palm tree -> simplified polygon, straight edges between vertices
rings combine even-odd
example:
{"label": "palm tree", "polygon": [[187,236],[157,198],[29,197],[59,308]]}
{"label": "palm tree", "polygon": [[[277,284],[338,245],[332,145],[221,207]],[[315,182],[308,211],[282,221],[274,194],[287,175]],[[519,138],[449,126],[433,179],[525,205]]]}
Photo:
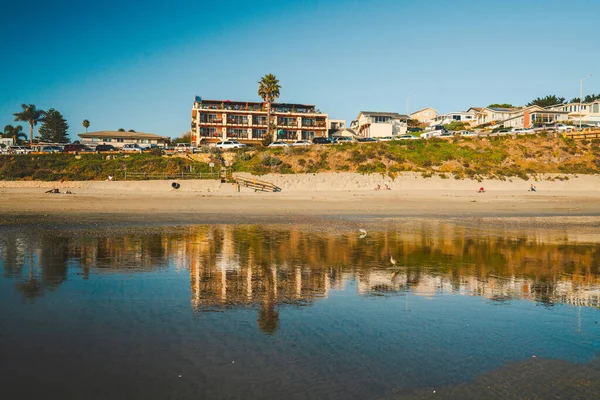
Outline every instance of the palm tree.
{"label": "palm tree", "polygon": [[23,111],[19,113],[14,113],[15,121],[19,121],[28,122],[30,127],[30,144],[34,143],[33,142],[33,130],[35,125],[42,119],[45,114],[45,110],[37,109],[34,104],[22,104]]}
{"label": "palm tree", "polygon": [[84,119],[82,123],[82,124],[85,129],[87,134],[87,131],[90,125],[90,121],[86,119]]}
{"label": "palm tree", "polygon": [[[271,123],[270,119],[271,113],[271,103],[275,100],[280,96],[280,87],[279,82],[275,75],[270,73],[263,76],[259,82],[258,94],[267,104],[267,109],[268,113],[267,118],[267,135],[270,135],[271,127]],[[276,141],[276,131],[274,134],[273,141]]]}
{"label": "palm tree", "polygon": [[15,145],[19,144],[19,142],[21,138],[25,139],[27,138],[25,134],[23,132],[23,127],[20,125],[14,126],[10,125],[6,125],[4,128],[2,136],[6,138],[13,138],[14,142]]}

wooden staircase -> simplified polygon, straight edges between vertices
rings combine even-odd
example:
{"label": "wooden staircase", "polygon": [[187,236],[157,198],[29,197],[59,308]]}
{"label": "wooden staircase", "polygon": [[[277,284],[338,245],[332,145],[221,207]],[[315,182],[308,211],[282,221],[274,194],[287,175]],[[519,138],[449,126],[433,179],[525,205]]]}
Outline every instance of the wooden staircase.
{"label": "wooden staircase", "polygon": [[252,178],[247,178],[236,176],[233,178],[239,187],[243,186],[252,189],[256,191],[271,192],[280,192],[282,189],[269,182],[259,180]]}

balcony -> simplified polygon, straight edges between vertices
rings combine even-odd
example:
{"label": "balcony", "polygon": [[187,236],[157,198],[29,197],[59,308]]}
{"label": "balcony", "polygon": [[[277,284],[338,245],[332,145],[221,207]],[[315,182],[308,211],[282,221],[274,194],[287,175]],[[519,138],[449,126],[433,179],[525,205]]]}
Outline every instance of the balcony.
{"label": "balcony", "polygon": [[312,128],[325,127],[326,125],[326,121],[318,120],[304,120],[303,118],[302,123],[302,127],[305,128]]}
{"label": "balcony", "polygon": [[253,125],[256,126],[267,126],[267,118],[265,117],[261,118],[253,118]]}
{"label": "balcony", "polygon": [[227,120],[227,124],[229,125],[238,126],[247,126],[249,125],[249,121],[247,117],[243,116],[228,116]]}
{"label": "balcony", "polygon": [[277,121],[277,126],[286,127],[297,127],[298,125],[298,124],[297,120],[293,119],[282,119]]}

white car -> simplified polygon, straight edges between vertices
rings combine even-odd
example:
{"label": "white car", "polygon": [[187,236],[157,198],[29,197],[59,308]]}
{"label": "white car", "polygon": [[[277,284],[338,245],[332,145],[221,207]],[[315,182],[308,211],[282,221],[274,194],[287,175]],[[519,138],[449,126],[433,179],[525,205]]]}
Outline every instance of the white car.
{"label": "white car", "polygon": [[515,128],[513,131],[514,134],[518,135],[522,135],[535,134],[535,132],[533,129],[521,128]]}
{"label": "white car", "polygon": [[290,145],[295,147],[302,146],[311,146],[312,144],[310,141],[306,140],[299,140],[294,142]]}
{"label": "white car", "polygon": [[238,145],[238,149],[239,148],[249,147],[245,144],[241,143],[236,140],[228,140],[231,142]]}
{"label": "white car", "polygon": [[455,133],[446,131],[441,133],[437,137],[444,139],[449,139],[454,138],[454,134]]}
{"label": "white car", "polygon": [[286,147],[290,146],[285,142],[281,141],[277,141],[268,145],[268,147]]}
{"label": "white car", "polygon": [[333,142],[336,144],[352,143],[356,140],[354,140],[350,137],[342,136],[338,137],[333,138]]}
{"label": "white car", "polygon": [[417,140],[420,138],[412,134],[404,134],[402,135],[398,136],[394,139],[397,140]]}
{"label": "white car", "polygon": [[194,148],[188,143],[177,143],[174,149],[176,152],[183,153],[193,153]]}
{"label": "white car", "polygon": [[240,143],[239,143],[235,141],[230,140],[226,141],[221,141],[216,143],[215,147],[219,149],[236,149],[241,147]]}
{"label": "white car", "polygon": [[575,128],[573,126],[562,124],[557,124],[556,127],[559,132],[569,132],[574,131]]}
{"label": "white car", "polygon": [[9,146],[8,151],[9,154],[28,154],[32,151],[30,148],[21,146]]}
{"label": "white car", "polygon": [[464,130],[463,131],[459,131],[460,136],[463,137],[476,137],[479,136],[475,133],[470,131]]}
{"label": "white car", "polygon": [[135,152],[142,153],[143,149],[137,144],[133,143],[127,143],[126,145],[125,143],[121,149],[121,151],[126,152]]}

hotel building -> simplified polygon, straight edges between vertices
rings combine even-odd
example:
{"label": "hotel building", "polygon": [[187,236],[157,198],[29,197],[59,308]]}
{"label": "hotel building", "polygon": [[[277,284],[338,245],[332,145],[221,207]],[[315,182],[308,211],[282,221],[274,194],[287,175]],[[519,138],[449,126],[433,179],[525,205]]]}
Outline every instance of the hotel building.
{"label": "hotel building", "polygon": [[[206,100],[196,97],[193,105],[191,129],[192,142],[196,145],[212,143],[228,139],[234,139],[246,144],[259,143],[267,134],[267,112],[266,103],[260,102],[246,102],[223,100]],[[290,142],[298,140],[310,140],[314,137],[326,137],[328,115],[322,113],[313,105],[278,103],[271,103],[271,121],[272,127],[271,136],[276,131],[278,140]]]}

